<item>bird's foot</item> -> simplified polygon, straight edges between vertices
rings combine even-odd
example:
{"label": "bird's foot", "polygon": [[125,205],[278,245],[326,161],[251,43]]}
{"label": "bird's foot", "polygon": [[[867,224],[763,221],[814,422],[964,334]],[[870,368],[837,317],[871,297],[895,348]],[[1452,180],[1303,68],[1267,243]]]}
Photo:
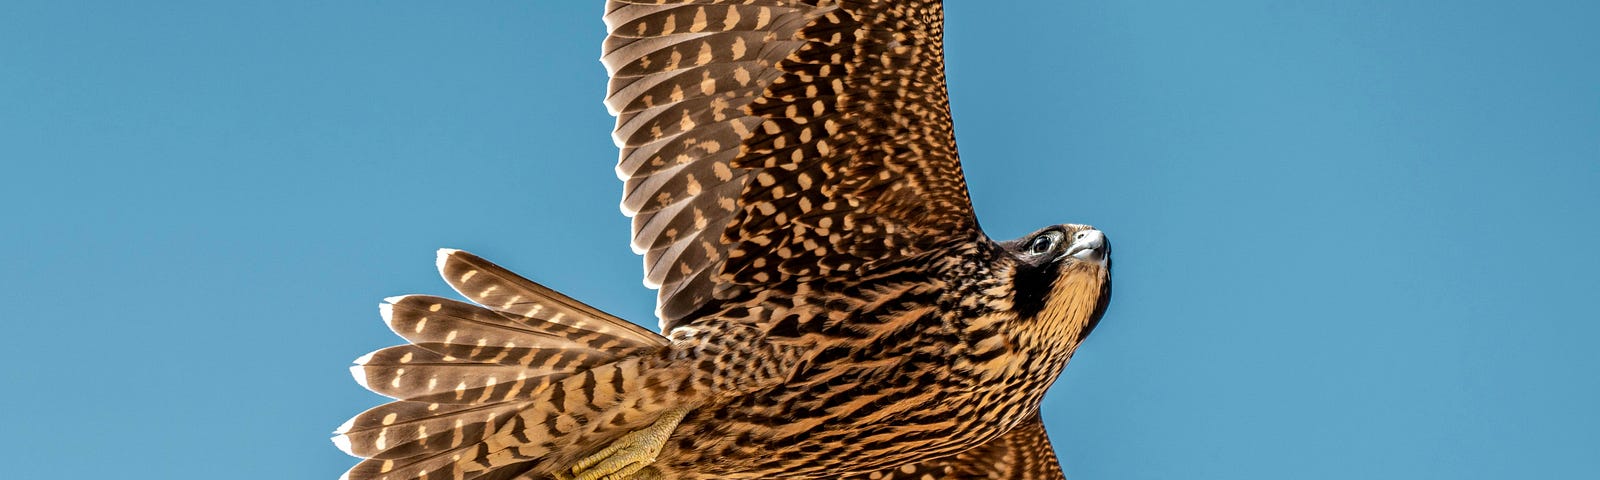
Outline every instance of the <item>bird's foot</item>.
{"label": "bird's foot", "polygon": [[654,462],[671,434],[692,408],[688,407],[678,407],[666,412],[654,423],[646,428],[628,433],[598,452],[580,460],[567,471],[556,474],[559,480],[646,480],[658,476],[653,469],[643,470]]}

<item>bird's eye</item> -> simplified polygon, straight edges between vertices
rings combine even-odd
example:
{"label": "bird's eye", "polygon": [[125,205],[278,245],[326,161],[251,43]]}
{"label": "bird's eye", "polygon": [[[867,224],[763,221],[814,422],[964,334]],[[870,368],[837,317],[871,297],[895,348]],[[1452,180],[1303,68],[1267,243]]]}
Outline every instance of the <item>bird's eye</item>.
{"label": "bird's eye", "polygon": [[1058,232],[1046,232],[1035,237],[1030,241],[1027,247],[1027,253],[1033,255],[1041,255],[1052,251],[1061,238],[1061,234]]}

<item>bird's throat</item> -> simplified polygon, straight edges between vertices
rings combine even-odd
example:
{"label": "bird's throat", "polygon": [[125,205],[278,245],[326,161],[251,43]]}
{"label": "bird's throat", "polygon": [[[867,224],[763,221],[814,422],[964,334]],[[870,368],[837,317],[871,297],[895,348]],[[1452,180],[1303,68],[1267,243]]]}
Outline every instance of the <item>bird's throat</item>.
{"label": "bird's throat", "polygon": [[1043,306],[1028,326],[1035,330],[1036,340],[1043,344],[1036,347],[1046,350],[1053,356],[1058,355],[1069,356],[1086,334],[1098,310],[1106,283],[1110,279],[1107,271],[1102,265],[1087,263],[1073,263],[1060,268],[1043,300]]}

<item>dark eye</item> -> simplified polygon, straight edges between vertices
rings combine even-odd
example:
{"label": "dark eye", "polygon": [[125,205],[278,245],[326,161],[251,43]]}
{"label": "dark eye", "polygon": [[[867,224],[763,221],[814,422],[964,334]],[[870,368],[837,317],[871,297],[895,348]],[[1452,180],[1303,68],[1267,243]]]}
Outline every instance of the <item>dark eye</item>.
{"label": "dark eye", "polygon": [[1040,255],[1051,252],[1062,237],[1061,233],[1052,231],[1043,233],[1033,238],[1027,246],[1026,253],[1033,255]]}

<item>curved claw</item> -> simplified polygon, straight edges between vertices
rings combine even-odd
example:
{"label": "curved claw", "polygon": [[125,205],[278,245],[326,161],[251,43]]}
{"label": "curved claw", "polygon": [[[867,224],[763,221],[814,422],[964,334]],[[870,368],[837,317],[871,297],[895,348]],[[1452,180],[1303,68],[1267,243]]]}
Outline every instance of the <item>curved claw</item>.
{"label": "curved claw", "polygon": [[640,472],[654,462],[671,434],[692,408],[688,407],[678,407],[666,412],[647,428],[631,432],[621,437],[600,451],[579,460],[569,469],[556,475],[559,480],[640,480],[656,476],[653,469],[644,473]]}

